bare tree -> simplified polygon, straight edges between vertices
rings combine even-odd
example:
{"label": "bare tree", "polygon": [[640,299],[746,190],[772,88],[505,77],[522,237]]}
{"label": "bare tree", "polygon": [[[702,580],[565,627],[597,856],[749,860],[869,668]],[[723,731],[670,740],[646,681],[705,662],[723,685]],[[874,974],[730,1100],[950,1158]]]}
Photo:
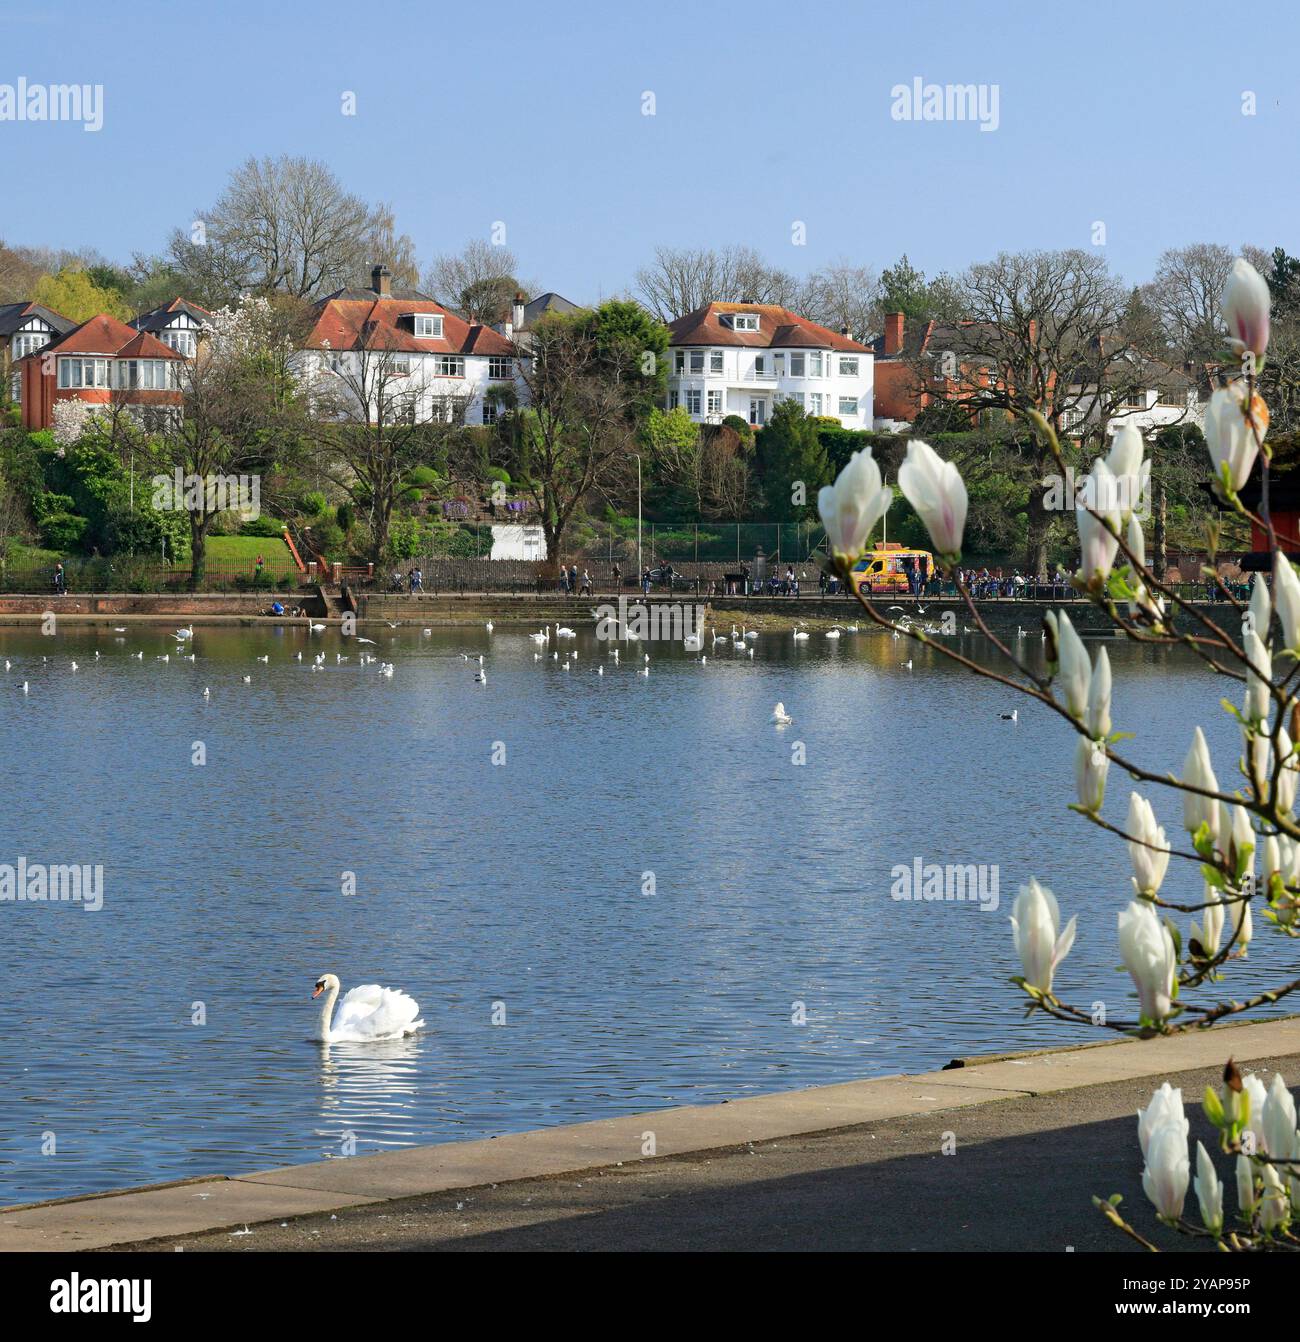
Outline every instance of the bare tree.
{"label": "bare tree", "polygon": [[[1043,415],[1055,432],[1076,434],[1090,424],[1099,434],[1117,409],[1146,381],[1146,369],[1120,335],[1128,296],[1097,253],[1075,250],[1001,254],[993,261],[972,266],[960,280],[961,304],[971,319],[953,330],[955,349],[934,348],[912,370],[919,387],[963,410],[972,421],[993,415],[1027,424],[1033,412]],[[1030,467],[1026,567],[1031,574],[1046,570],[1048,543],[1054,519],[1044,506],[1049,487],[1043,476],[1050,465],[1037,438],[1025,459]]]}
{"label": "bare tree", "polygon": [[508,248],[491,244],[481,239],[472,239],[458,253],[438,255],[425,277],[424,286],[441,303],[461,313],[467,320],[492,325],[508,318],[515,291],[524,287],[518,278],[518,260]]}
{"label": "bare tree", "polygon": [[431,380],[424,375],[424,358],[391,347],[382,327],[352,349],[325,357],[329,365],[308,380],[318,463],[321,473],[345,491],[368,519],[373,560],[379,564],[387,558],[393,515],[413,469],[430,464],[443,452],[448,439],[460,430],[473,395],[469,391],[442,391],[443,379]]}
{"label": "bare tree", "polygon": [[670,321],[715,301],[749,301],[790,306],[797,302],[801,291],[800,282],[787,272],[768,265],[754,249],[742,246],[720,249],[656,248],[654,263],[637,271],[636,287],[647,305],[662,321]]}
{"label": "bare tree", "polygon": [[30,297],[30,291],[45,270],[20,249],[12,248],[0,241],[0,303],[16,302]]}
{"label": "bare tree", "polygon": [[835,331],[846,329],[852,338],[864,343],[881,327],[881,288],[879,275],[869,267],[853,265],[846,260],[838,260],[807,276],[796,304],[792,304],[800,314]]}
{"label": "bare tree", "polygon": [[565,533],[587,495],[604,488],[627,465],[629,450],[636,445],[635,414],[643,395],[643,380],[636,357],[618,341],[603,348],[581,321],[553,318],[538,324],[528,360],[520,366],[528,406],[507,416],[500,435],[509,455],[511,476],[528,491],[536,507],[546,540],[548,573],[557,572]]}
{"label": "bare tree", "polygon": [[190,526],[192,582],[204,576],[207,535],[216,516],[230,506],[225,482],[238,474],[261,474],[275,453],[285,454],[294,435],[300,408],[296,387],[286,372],[293,350],[269,299],[259,298],[214,313],[213,325],[195,354],[179,368],[180,410],[152,412],[154,431],[132,446],[167,479],[178,469],[187,485],[181,499],[172,494],[163,507],[186,510]]}
{"label": "bare tree", "polygon": [[286,292],[299,297],[314,297],[359,281],[376,261],[395,262],[398,273],[415,269],[410,238],[395,236],[391,211],[386,206],[372,206],[346,190],[326,164],[300,157],[275,158],[250,158],[233,172],[221,196],[210,209],[200,211],[189,230],[175,230],[170,241],[171,258],[198,300],[211,305],[235,300],[244,293]]}

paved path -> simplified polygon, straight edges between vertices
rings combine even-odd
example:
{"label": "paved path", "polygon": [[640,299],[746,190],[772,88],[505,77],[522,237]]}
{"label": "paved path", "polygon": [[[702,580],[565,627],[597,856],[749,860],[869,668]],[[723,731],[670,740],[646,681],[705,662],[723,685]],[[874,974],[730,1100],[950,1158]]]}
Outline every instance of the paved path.
{"label": "paved path", "polygon": [[[240,1252],[290,1249],[407,1250],[1027,1250],[1128,1251],[1135,1247],[1091,1206],[1091,1195],[1124,1194],[1124,1209],[1139,1229],[1167,1247],[1195,1247],[1158,1227],[1141,1188],[1135,1114],[1154,1088],[1150,1077],[1035,1095],[1025,1095],[832,1131],[549,1178],[536,1178],[369,1205],[254,1227],[251,1234],[212,1233],[167,1239],[165,1247]],[[1198,1099],[1207,1083],[1219,1083],[1220,1066],[1177,1073],[1169,1078],[1183,1088],[1193,1134],[1214,1150]],[[1300,1054],[1255,1060],[1247,1068],[1269,1076],[1278,1069],[1293,1086],[1300,1078]],[[955,1154],[940,1154],[949,1133],[956,1142]]]}

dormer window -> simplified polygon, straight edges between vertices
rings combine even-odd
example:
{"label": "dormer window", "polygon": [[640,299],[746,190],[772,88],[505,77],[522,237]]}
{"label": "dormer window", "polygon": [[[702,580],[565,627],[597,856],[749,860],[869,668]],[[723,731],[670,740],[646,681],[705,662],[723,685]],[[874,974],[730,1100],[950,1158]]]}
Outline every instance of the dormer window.
{"label": "dormer window", "polygon": [[413,314],[413,332],[416,337],[437,339],[443,336],[443,319],[441,315],[427,314]]}
{"label": "dormer window", "polygon": [[758,314],[752,313],[734,313],[732,319],[732,326],[734,330],[739,331],[757,332],[760,328],[760,318]]}

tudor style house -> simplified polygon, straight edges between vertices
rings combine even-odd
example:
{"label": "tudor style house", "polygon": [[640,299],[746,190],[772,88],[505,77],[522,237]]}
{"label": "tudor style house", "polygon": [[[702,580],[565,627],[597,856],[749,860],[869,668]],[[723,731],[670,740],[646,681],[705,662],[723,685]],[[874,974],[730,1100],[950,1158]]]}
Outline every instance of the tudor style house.
{"label": "tudor style house", "polygon": [[393,288],[388,267],[374,267],[371,289],[341,289],[316,303],[314,321],[299,362],[308,381],[328,391],[331,377],[346,398],[369,401],[368,416],[375,418],[381,398],[393,406],[421,421],[460,419],[471,425],[494,423],[498,411],[493,389],[515,386],[517,349],[512,340],[489,326],[469,322],[417,291]]}
{"label": "tudor style house", "polygon": [[19,302],[0,306],[0,373],[10,401],[16,406],[22,403],[22,378],[17,364],[25,357],[48,345],[50,341],[72,330],[76,323],[52,310],[31,302]]}
{"label": "tudor style house", "polygon": [[186,358],[192,359],[196,354],[199,340],[205,328],[211,326],[212,314],[197,305],[178,297],[169,303],[138,316],[129,323],[136,330],[149,332]]}
{"label": "tudor style house", "polygon": [[870,429],[873,421],[873,354],[868,347],[779,306],[746,302],[714,302],[671,322],[667,405],[671,409],[681,405],[696,422],[717,423],[735,414],[757,428],[767,423],[777,401],[797,400],[809,415],[836,418],[846,428]]}
{"label": "tudor style house", "polygon": [[183,401],[179,371],[184,362],[182,355],[148,332],[138,331],[109,315],[102,314],[77,325],[27,355],[19,363],[22,380],[22,423],[29,430],[49,429],[54,423],[54,405],[61,401],[78,401],[91,405],[125,404],[134,410],[178,413]]}

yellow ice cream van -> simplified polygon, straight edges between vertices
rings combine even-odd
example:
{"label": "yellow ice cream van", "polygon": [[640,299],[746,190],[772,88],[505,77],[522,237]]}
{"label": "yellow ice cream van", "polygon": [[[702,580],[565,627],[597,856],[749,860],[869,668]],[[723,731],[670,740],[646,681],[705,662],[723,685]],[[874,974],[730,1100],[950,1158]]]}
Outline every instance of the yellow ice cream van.
{"label": "yellow ice cream van", "polygon": [[852,571],[854,584],[863,595],[904,593],[909,591],[909,575],[918,572],[923,583],[929,581],[937,571],[933,554],[925,550],[907,548],[898,543],[881,543],[860,559]]}

